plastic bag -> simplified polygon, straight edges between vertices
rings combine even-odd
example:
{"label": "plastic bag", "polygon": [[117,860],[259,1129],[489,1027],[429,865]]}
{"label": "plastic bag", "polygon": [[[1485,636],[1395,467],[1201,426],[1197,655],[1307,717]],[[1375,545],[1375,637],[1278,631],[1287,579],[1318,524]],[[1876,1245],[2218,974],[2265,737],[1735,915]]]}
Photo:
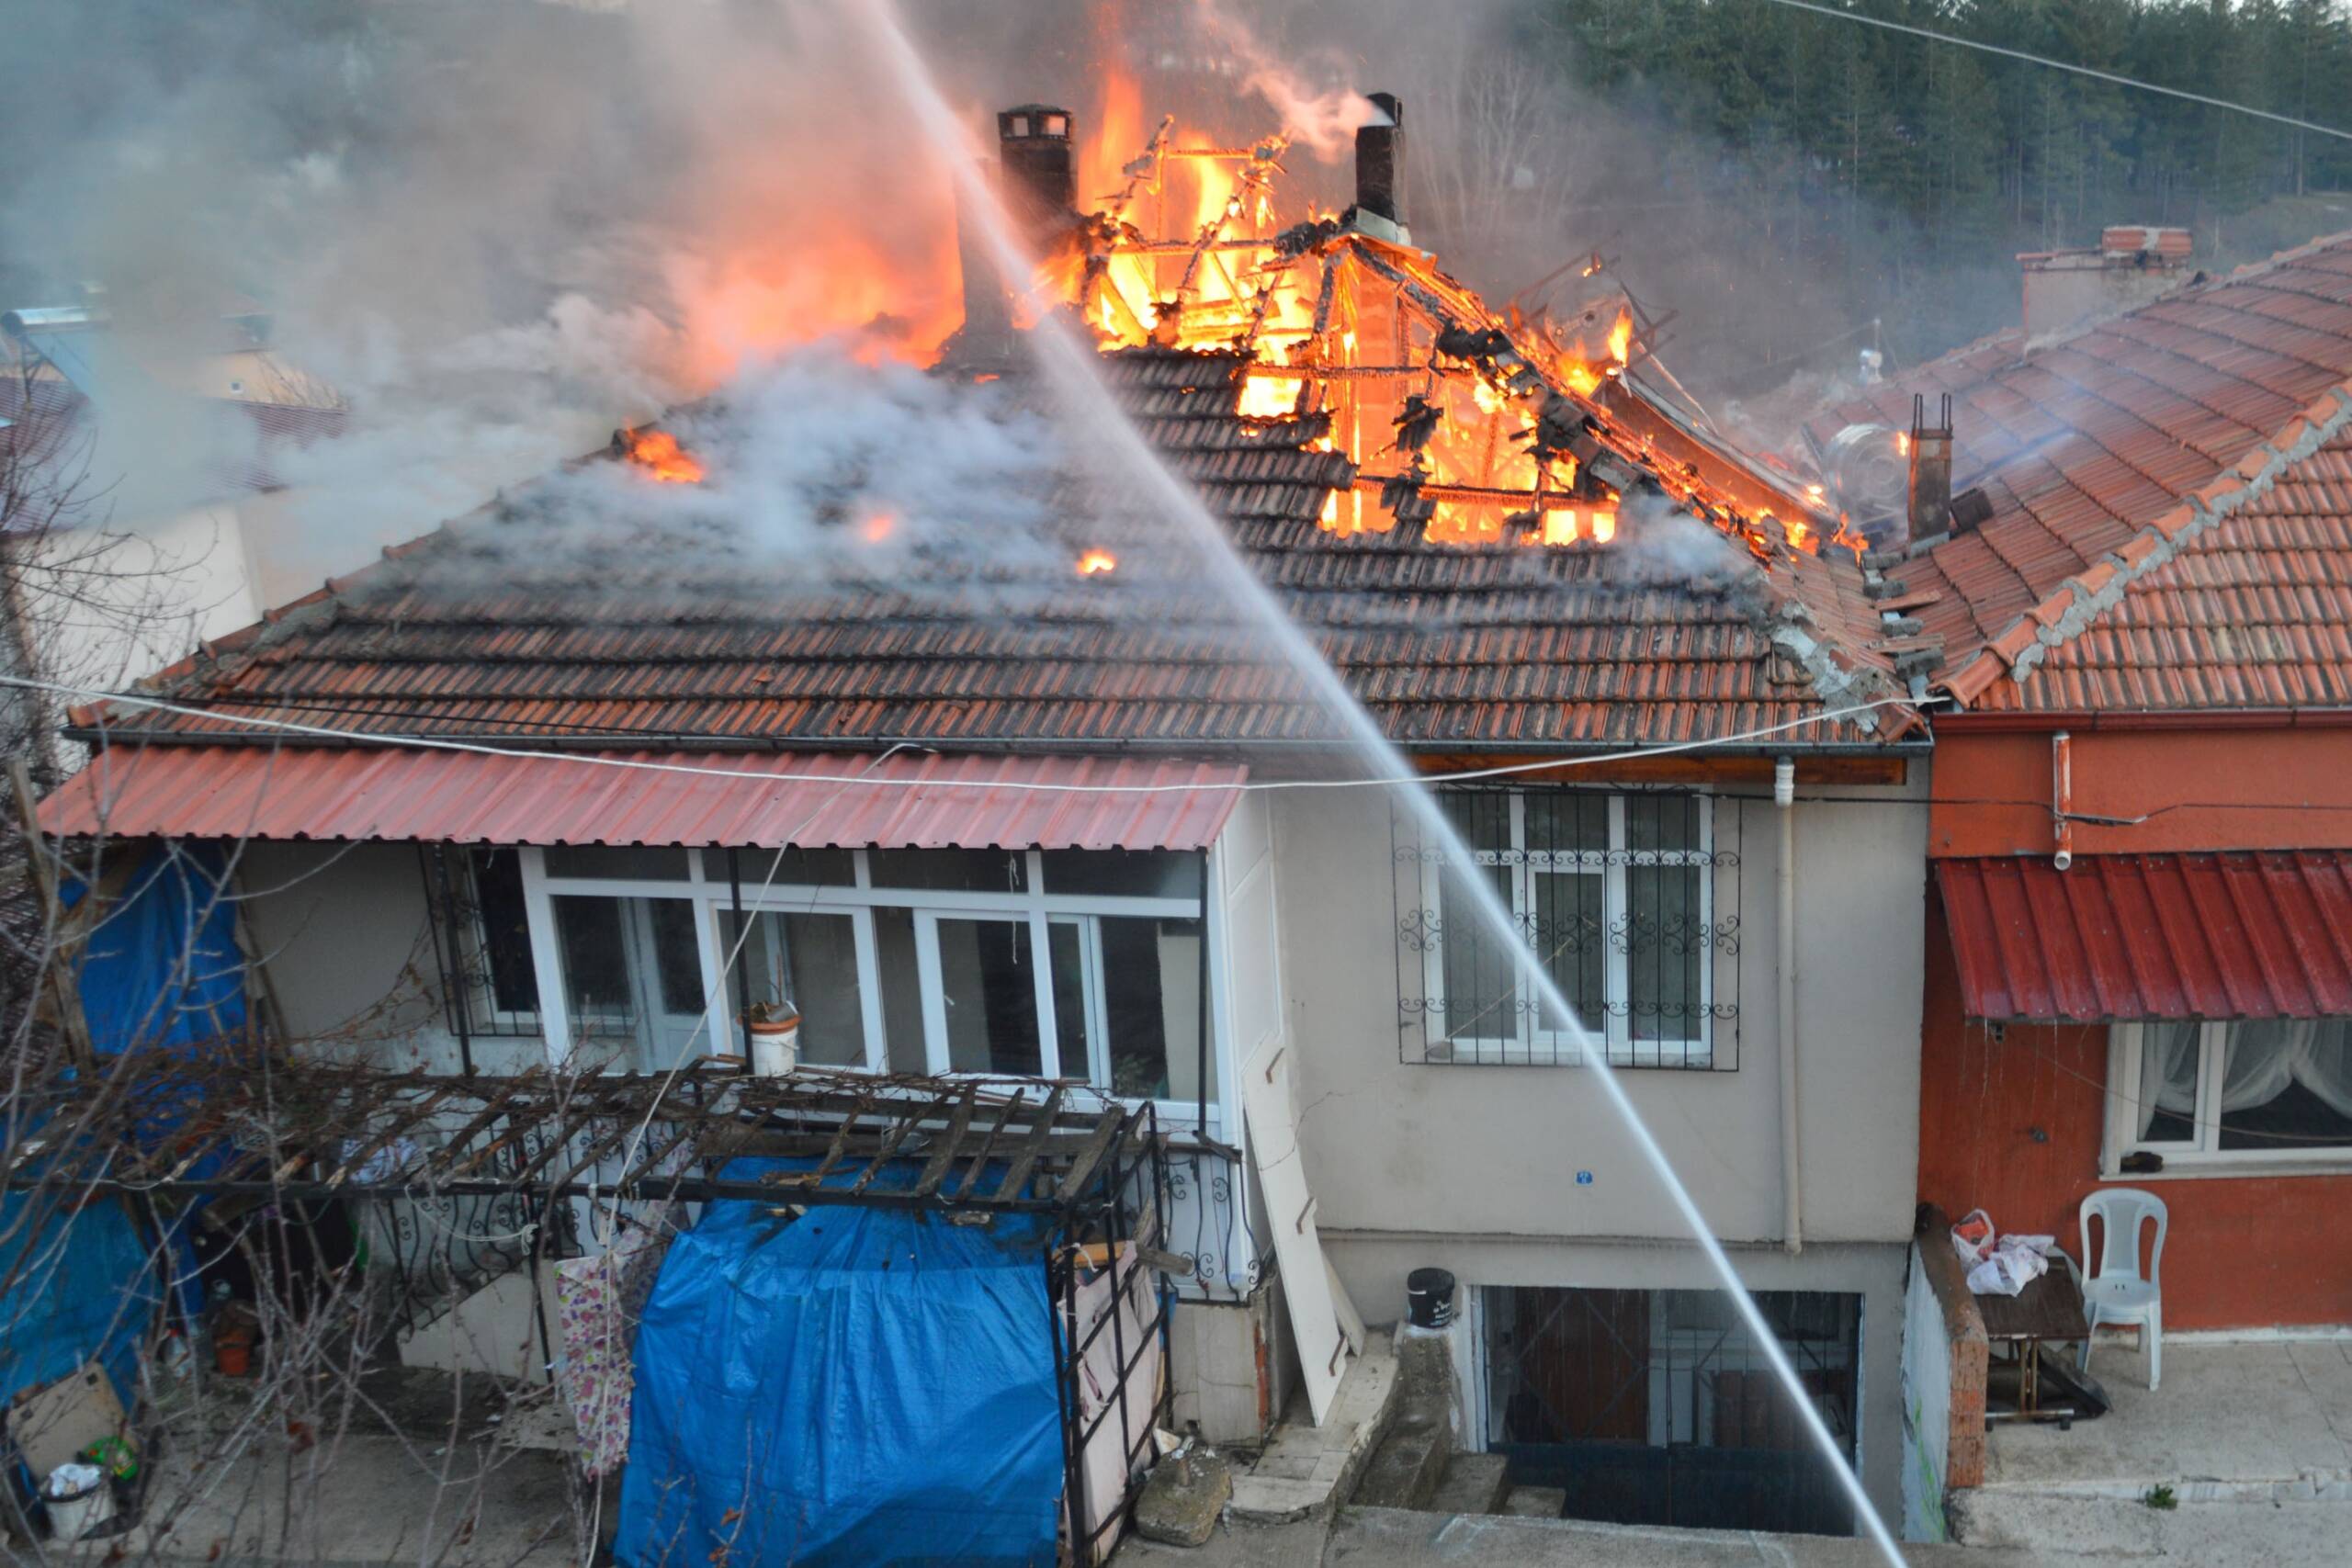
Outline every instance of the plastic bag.
{"label": "plastic bag", "polygon": [[2049,1267],[2048,1252],[2054,1244],[2053,1236],[2002,1235],[1984,1259],[1970,1269],[1966,1281],[1973,1293],[2017,1296],[2035,1279],[2046,1272]]}
{"label": "plastic bag", "polygon": [[1951,1227],[1951,1237],[1956,1251],[1964,1267],[1972,1269],[1983,1260],[1992,1249],[1996,1239],[1996,1229],[1987,1213],[1980,1208],[1973,1211]]}
{"label": "plastic bag", "polygon": [[51,1499],[64,1500],[82,1496],[96,1487],[103,1479],[103,1472],[96,1465],[69,1461],[55,1466],[48,1476],[44,1490],[46,1496]]}

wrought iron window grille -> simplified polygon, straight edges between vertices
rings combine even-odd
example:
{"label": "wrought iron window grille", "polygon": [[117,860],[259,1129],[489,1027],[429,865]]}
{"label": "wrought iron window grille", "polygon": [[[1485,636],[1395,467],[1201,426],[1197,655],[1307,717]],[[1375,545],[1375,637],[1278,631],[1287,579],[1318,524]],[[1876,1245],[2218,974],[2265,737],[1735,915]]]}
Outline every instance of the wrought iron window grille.
{"label": "wrought iron window grille", "polygon": [[[1468,855],[1451,854],[1402,809],[1392,812],[1392,857],[1400,1058],[1415,1065],[1577,1065],[1589,1036],[1604,1043],[1612,1066],[1735,1071],[1738,1062],[1742,876],[1740,803],[1687,791],[1599,791],[1561,787],[1450,789],[1441,798]],[[1466,877],[1485,878],[1510,915],[1516,941],[1506,945],[1475,912]],[[1573,1006],[1574,1025],[1544,999],[1538,976],[1546,972]]]}

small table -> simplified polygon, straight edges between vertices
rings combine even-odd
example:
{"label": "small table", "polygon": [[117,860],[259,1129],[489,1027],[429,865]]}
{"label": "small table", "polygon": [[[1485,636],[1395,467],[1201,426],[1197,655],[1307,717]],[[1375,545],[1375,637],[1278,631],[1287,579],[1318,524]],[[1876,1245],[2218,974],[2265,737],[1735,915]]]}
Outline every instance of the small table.
{"label": "small table", "polygon": [[1990,1345],[2011,1346],[2019,1363],[2019,1395],[2017,1412],[1988,1416],[1987,1419],[2073,1419],[2076,1412],[2072,1408],[2044,1412],[2040,1405],[2039,1356],[2041,1340],[2067,1342],[2086,1340],[2089,1332],[2078,1287],[2064,1258],[2052,1258],[2052,1268],[2028,1284],[2018,1295],[1978,1294],[1975,1298]]}

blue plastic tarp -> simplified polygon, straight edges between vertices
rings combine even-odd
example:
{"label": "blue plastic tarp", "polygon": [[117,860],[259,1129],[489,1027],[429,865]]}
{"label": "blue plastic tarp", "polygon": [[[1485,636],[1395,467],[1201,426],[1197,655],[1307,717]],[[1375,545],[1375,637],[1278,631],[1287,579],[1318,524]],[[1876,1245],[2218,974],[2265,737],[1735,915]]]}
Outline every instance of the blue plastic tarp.
{"label": "blue plastic tarp", "polygon": [[[235,904],[217,895],[226,874],[222,853],[209,845],[183,845],[152,852],[92,933],[79,974],[83,1009],[95,1049],[104,1055],[147,1048],[187,1046],[243,1034],[245,1026],[244,961],[235,937]],[[67,902],[78,901],[80,889],[68,889]]]}
{"label": "blue plastic tarp", "polygon": [[[907,1211],[820,1205],[786,1223],[766,1205],[730,1201],[707,1205],[698,1225],[672,1245],[637,1337],[632,1431],[615,1555],[628,1568],[671,1564],[1052,1564],[1055,1561],[1064,1461],[1041,1230],[1034,1220],[1006,1214],[984,1229]],[[729,1176],[769,1167],[739,1160]]]}
{"label": "blue plastic tarp", "polygon": [[149,1329],[158,1296],[147,1242],[120,1201],[101,1197],[78,1205],[76,1195],[36,1190],[0,1195],[0,1401],[67,1376],[94,1358],[102,1363],[127,1408],[136,1389],[136,1348]]}

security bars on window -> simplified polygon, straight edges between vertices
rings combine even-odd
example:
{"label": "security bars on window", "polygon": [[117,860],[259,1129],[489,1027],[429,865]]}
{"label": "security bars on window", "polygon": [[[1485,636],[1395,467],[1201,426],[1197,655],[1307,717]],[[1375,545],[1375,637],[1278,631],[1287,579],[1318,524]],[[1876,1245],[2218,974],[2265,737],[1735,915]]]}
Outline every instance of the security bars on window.
{"label": "security bars on window", "polygon": [[[1391,815],[1401,1056],[1414,1064],[1573,1065],[1580,1058],[1575,1032],[1540,997],[1537,974],[1548,971],[1586,1030],[1605,1040],[1612,1066],[1730,1071],[1737,1066],[1740,933],[1739,809],[1719,812],[1714,797],[1685,792],[1607,792],[1555,788],[1448,790],[1441,799],[1470,857],[1459,863],[1402,812]],[[1466,877],[1487,878],[1516,922],[1518,942],[1505,944],[1472,911]]]}

